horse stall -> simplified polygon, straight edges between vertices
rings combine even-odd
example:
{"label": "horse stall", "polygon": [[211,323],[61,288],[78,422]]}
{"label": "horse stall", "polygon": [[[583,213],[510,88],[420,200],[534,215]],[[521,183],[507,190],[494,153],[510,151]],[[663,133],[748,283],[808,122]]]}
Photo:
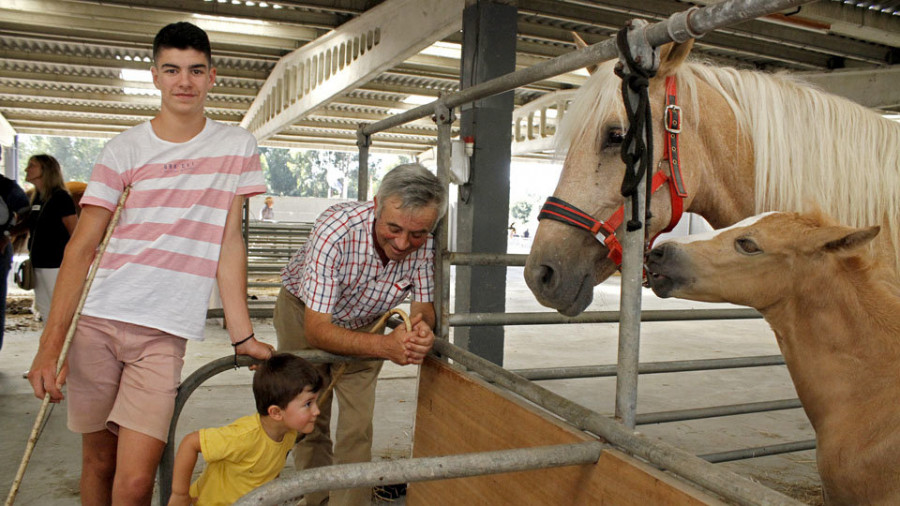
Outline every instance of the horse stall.
{"label": "horse stall", "polygon": [[[754,310],[722,309],[696,314],[673,311],[641,311],[641,270],[645,237],[642,230],[632,231],[622,237],[622,310],[590,312],[569,318],[555,313],[450,313],[451,265],[478,266],[525,266],[526,255],[449,252],[448,225],[444,219],[435,234],[440,254],[437,277],[439,313],[435,354],[420,371],[412,460],[342,465],[329,472],[310,470],[270,483],[242,499],[241,504],[277,504],[316,490],[395,483],[409,483],[408,504],[534,504],[538,503],[689,504],[800,504],[793,499],[710,462],[815,448],[812,440],[706,455],[702,458],[635,431],[638,424],[799,407],[797,399],[638,416],[636,411],[638,373],[683,371],[780,365],[784,361],[778,356],[768,356],[638,364],[641,321],[761,318]],[[619,323],[618,363],[614,365],[529,371],[521,376],[449,343],[450,326],[547,324],[591,322]],[[450,179],[451,127],[455,107],[560,73],[617,57],[613,41],[607,41],[471,87],[359,129],[360,181],[368,180],[368,150],[374,134],[432,114],[438,124],[437,175],[447,184]],[[647,26],[633,22],[627,36],[641,52],[673,40],[683,42],[728,24],[804,3],[799,1],[733,2],[677,13],[667,21]],[[616,375],[615,418],[600,414],[527,380],[605,376]],[[580,452],[599,442],[603,446],[596,460]],[[642,201],[627,202],[622,212],[628,216],[635,206],[640,215]],[[568,443],[568,460],[554,452]],[[639,195],[648,184],[645,178],[636,188]]]}

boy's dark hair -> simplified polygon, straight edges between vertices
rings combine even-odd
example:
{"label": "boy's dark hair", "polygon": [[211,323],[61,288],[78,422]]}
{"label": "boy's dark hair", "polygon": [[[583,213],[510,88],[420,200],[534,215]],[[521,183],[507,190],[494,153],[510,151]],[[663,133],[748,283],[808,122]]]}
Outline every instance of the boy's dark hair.
{"label": "boy's dark hair", "polygon": [[323,378],[310,363],[304,359],[288,353],[277,353],[257,367],[253,379],[253,392],[258,413],[264,416],[268,415],[268,407],[276,405],[283,409],[294,399],[305,390],[316,392],[320,391],[323,385]]}
{"label": "boy's dark hair", "polygon": [[193,49],[205,54],[208,64],[211,64],[211,46],[207,35],[205,31],[195,25],[188,22],[177,22],[165,26],[158,32],[154,39],[153,46],[153,55],[154,63],[157,59],[160,51],[163,49],[173,48],[182,50],[189,49]]}

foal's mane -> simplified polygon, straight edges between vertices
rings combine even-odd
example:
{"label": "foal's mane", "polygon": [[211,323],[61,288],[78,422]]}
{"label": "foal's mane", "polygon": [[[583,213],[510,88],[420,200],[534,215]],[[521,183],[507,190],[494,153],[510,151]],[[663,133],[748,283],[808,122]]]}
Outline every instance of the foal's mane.
{"label": "foal's mane", "polygon": [[[784,74],[776,75],[693,62],[680,65],[676,72],[680,89],[702,122],[702,112],[697,94],[697,81],[705,83],[722,95],[731,107],[741,130],[751,138],[755,161],[756,213],[771,210],[802,211],[812,202],[842,223],[855,227],[885,223],[894,251],[900,252],[900,149],[900,124],[884,119],[873,111],[843,98],[821,91]],[[612,73],[613,61],[603,64],[585,84],[567,112],[559,133],[559,145],[568,147],[572,141],[581,139],[597,144],[600,124],[615,118],[625,126],[619,79]]]}

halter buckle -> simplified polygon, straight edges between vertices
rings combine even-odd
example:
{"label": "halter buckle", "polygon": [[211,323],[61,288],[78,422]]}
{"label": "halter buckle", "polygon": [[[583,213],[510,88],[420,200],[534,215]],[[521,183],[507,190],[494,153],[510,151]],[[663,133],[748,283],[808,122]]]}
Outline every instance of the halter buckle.
{"label": "halter buckle", "polygon": [[672,134],[677,134],[681,133],[681,108],[677,105],[671,104],[666,106],[664,111],[665,117],[665,127],[666,131]]}

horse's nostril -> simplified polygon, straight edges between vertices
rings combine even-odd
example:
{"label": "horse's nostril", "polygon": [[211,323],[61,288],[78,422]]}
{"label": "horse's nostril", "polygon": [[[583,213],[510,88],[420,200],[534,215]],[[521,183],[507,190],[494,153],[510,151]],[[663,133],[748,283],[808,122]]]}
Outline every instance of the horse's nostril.
{"label": "horse's nostril", "polygon": [[541,265],[540,270],[540,280],[543,285],[548,285],[552,283],[554,275],[554,270],[549,266],[545,265]]}

